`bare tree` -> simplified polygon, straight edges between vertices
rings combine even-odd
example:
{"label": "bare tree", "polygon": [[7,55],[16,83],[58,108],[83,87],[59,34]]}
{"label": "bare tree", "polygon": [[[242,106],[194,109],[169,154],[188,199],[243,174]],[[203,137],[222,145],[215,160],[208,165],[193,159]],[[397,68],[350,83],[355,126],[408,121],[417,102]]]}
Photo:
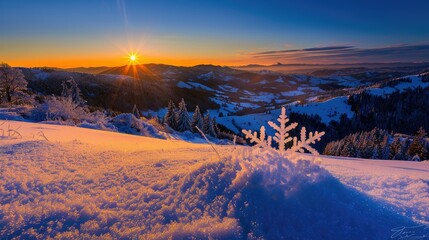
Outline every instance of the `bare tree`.
{"label": "bare tree", "polygon": [[24,78],[24,76],[20,69],[14,68],[13,68],[9,65],[5,63],[1,63],[0,66],[0,97],[1,95],[0,101],[1,103],[1,98],[5,97],[8,103],[12,102],[12,98],[16,93],[26,89],[27,87],[27,82]]}

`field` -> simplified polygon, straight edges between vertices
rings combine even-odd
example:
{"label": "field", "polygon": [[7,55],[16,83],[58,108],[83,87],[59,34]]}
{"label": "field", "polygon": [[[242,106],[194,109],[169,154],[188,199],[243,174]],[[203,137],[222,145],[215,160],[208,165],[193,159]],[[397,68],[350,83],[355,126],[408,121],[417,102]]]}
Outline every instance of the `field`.
{"label": "field", "polygon": [[[305,154],[298,157],[308,161],[294,161],[247,147],[215,145],[221,155],[220,159],[208,144],[197,144],[176,140],[165,140],[66,126],[7,121],[0,128],[6,131],[0,139],[0,238],[7,239],[16,237],[21,239],[42,238],[169,239],[211,238],[238,239],[279,239],[283,238],[306,239],[386,239],[404,236],[397,227],[413,227],[429,223],[429,164],[425,162],[392,161],[336,158],[322,156],[319,160]],[[419,227],[412,230],[417,234],[427,234],[427,229]],[[283,164],[282,170],[273,168],[279,161]]]}

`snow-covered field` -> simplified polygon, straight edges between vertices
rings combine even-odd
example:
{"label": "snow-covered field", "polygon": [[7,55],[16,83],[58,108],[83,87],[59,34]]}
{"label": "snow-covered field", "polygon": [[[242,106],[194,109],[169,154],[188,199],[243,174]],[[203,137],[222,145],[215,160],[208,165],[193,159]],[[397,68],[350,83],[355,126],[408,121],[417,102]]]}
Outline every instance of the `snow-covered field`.
{"label": "snow-covered field", "polygon": [[[17,237],[22,239],[54,237],[68,239],[112,238],[117,239],[180,239],[193,237],[198,239],[386,239],[403,237],[405,233],[395,236],[394,228],[411,227],[429,223],[429,164],[424,162],[378,161],[373,160],[321,157],[321,166],[310,161],[290,161],[275,155],[271,156],[248,147],[216,146],[222,157],[218,157],[209,145],[188,143],[176,140],[164,140],[74,127],[7,121],[0,129],[16,129],[23,138],[0,137],[0,239],[7,239]],[[418,228],[410,230],[420,236],[429,235],[427,229]],[[273,168],[279,161],[282,165],[281,172]],[[312,159],[307,155],[301,155],[302,159]]]}

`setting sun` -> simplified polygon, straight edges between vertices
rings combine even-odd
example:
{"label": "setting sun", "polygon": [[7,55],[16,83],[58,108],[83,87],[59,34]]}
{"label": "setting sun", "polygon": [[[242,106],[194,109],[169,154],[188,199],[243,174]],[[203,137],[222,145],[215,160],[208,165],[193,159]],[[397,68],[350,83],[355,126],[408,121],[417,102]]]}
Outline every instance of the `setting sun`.
{"label": "setting sun", "polygon": [[137,53],[130,53],[129,56],[129,63],[132,64],[138,63],[138,57]]}

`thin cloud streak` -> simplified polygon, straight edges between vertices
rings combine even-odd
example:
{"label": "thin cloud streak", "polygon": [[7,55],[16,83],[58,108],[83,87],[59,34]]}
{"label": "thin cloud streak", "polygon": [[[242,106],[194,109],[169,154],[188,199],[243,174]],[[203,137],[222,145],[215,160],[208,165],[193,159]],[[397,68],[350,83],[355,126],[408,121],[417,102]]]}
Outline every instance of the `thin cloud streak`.
{"label": "thin cloud streak", "polygon": [[313,62],[322,60],[325,62],[343,62],[347,63],[360,61],[391,62],[411,61],[415,62],[424,61],[429,61],[429,43],[424,44],[408,45],[401,45],[373,48],[360,48],[353,46],[333,46],[319,47],[300,49],[292,49],[260,52],[248,54],[254,58],[268,60],[272,59],[277,61],[281,60],[290,61],[302,61]]}
{"label": "thin cloud streak", "polygon": [[323,51],[330,51],[335,50],[350,49],[354,47],[352,46],[328,46],[326,47],[317,47],[313,48],[297,49],[286,50],[272,51],[268,51],[256,53],[252,54],[254,55],[258,55],[275,54],[289,53],[296,52],[309,52],[316,51],[314,52]]}

